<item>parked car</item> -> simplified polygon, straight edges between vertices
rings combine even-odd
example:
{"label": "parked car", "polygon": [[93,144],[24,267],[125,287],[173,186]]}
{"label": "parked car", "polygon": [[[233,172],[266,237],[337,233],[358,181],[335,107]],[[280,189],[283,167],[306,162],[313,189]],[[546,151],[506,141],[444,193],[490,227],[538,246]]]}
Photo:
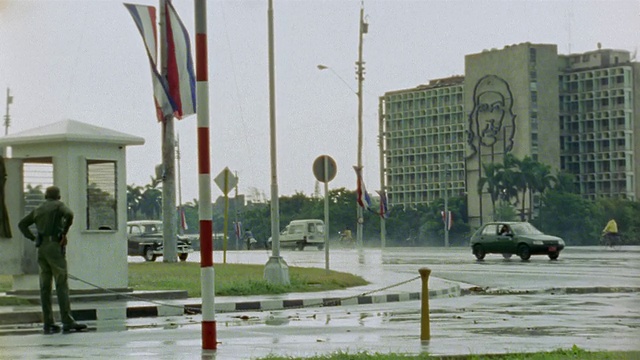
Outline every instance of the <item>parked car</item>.
{"label": "parked car", "polygon": [[[291,247],[295,249],[302,250],[307,246],[314,246],[321,250],[324,248],[324,223],[322,220],[312,219],[305,219],[301,220],[292,220],[279,235],[280,246],[284,248]],[[267,248],[270,249],[272,245],[272,239],[270,236],[267,242]]]}
{"label": "parked car", "polygon": [[518,255],[522,260],[528,260],[531,255],[546,255],[553,260],[557,259],[560,253],[565,247],[564,240],[558,237],[544,234],[528,222],[491,222],[485,224],[481,227],[472,235],[470,243],[473,253],[479,261],[485,258],[485,254],[494,253],[502,254],[504,258],[509,258],[514,254]]}
{"label": "parked car", "polygon": [[[127,224],[128,256],[141,256],[147,261],[153,262],[159,256],[163,256],[163,244],[162,221],[158,220],[143,220],[139,221],[128,221]],[[189,254],[194,251],[189,239],[185,236],[178,235],[177,240],[177,252],[178,256],[181,261],[186,261]]]}

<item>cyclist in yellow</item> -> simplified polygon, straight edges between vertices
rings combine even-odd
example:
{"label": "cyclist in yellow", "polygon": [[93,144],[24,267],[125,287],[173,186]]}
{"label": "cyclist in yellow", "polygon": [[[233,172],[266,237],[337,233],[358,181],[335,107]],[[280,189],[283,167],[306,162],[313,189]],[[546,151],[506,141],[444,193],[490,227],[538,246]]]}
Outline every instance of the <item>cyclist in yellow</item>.
{"label": "cyclist in yellow", "polygon": [[352,237],[352,233],[348,226],[346,227],[344,231],[341,234],[341,242],[345,245],[351,245],[354,243],[354,239]]}
{"label": "cyclist in yellow", "polygon": [[618,237],[619,236],[618,231],[618,227],[616,221],[612,218],[607,224],[603,230],[602,234],[604,241],[605,239],[606,245],[612,246],[617,243]]}

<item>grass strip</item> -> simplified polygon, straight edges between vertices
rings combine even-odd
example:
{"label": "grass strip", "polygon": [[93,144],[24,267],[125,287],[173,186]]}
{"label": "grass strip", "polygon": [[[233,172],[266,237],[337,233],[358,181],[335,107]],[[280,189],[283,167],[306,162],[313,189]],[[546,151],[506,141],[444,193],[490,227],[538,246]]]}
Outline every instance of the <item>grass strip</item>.
{"label": "grass strip", "polygon": [[352,354],[339,351],[333,354],[308,357],[303,358],[299,357],[277,356],[272,355],[258,359],[261,360],[350,360],[578,360],[633,360],[640,359],[640,351],[598,351],[592,352],[581,349],[575,345],[569,349],[559,349],[548,352],[526,353],[491,354],[479,355],[473,355],[432,356],[427,353],[423,353],[415,355],[393,353],[387,354],[362,352],[360,353]]}

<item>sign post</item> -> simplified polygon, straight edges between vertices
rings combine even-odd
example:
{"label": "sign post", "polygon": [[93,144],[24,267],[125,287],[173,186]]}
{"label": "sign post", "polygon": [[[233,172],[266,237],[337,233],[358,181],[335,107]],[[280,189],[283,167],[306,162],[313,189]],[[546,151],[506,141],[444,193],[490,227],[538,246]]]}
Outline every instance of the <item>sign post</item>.
{"label": "sign post", "polygon": [[313,173],[317,180],[324,183],[324,219],[325,227],[324,231],[325,253],[325,267],[327,274],[329,271],[329,204],[328,183],[335,178],[337,171],[337,166],[335,161],[329,155],[321,155],[313,162]]}
{"label": "sign post", "polygon": [[235,187],[238,182],[238,178],[232,174],[228,167],[226,167],[215,177],[214,181],[222,191],[224,195],[225,202],[224,211],[224,216],[223,231],[224,235],[223,244],[223,263],[226,264],[226,256],[228,240],[228,214],[229,202],[228,195],[229,191]]}

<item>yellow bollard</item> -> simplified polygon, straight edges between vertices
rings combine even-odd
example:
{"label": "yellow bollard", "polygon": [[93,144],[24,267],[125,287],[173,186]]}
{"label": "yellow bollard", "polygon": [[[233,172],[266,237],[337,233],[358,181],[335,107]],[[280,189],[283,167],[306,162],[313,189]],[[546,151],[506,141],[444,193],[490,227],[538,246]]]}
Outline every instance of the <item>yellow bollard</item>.
{"label": "yellow bollard", "polygon": [[421,341],[430,340],[430,335],[429,302],[429,294],[428,285],[429,277],[431,270],[427,268],[420,268],[419,271],[421,278],[422,282],[421,305],[421,333],[420,337]]}

